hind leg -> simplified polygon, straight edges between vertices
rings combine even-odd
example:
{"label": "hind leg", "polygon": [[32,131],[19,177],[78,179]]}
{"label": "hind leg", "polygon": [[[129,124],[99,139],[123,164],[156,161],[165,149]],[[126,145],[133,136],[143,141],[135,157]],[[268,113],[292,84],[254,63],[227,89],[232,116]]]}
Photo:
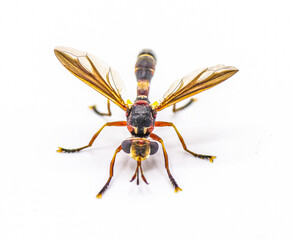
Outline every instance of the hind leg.
{"label": "hind leg", "polygon": [[96,105],[90,106],[89,108],[91,109],[97,114],[101,116],[111,116],[112,114],[110,108],[110,102],[107,98],[107,105],[108,113],[101,113],[101,112],[97,110]]}
{"label": "hind leg", "polygon": [[173,109],[172,110],[174,113],[184,109],[189,106],[194,102],[198,100],[195,98],[191,98],[188,103],[187,103],[183,106],[179,108],[176,108],[176,102],[173,106]]}

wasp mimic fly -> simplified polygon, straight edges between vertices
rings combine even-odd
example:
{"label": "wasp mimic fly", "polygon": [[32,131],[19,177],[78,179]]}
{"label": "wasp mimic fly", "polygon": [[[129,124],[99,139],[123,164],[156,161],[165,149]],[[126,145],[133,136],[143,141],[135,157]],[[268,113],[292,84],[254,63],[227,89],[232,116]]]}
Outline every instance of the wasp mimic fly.
{"label": "wasp mimic fly", "polygon": [[85,52],[65,47],[56,47],[54,51],[59,60],[69,71],[88,85],[107,98],[108,113],[102,113],[94,106],[90,107],[98,114],[111,116],[110,105],[110,100],[126,112],[126,121],[107,122],[94,135],[91,139],[88,145],[74,149],[59,148],[57,152],[73,153],[92,146],[92,145],[102,130],[107,126],[126,126],[131,135],[131,137],[123,141],[120,146],[116,149],[110,165],[110,175],[106,183],[97,195],[97,198],[101,198],[109,185],[112,178],[116,155],[122,150],[136,160],[137,166],[131,181],[136,180],[139,185],[139,173],[145,183],[148,183],[143,173],[141,162],[157,152],[159,147],[158,142],[161,144],[164,156],[166,170],[169,178],[176,192],[181,191],[181,189],[176,182],[171,173],[169,167],[168,157],[163,140],[157,135],[153,131],[155,127],[173,127],[181,143],[184,150],[196,157],[213,162],[214,156],[198,154],[193,152],[188,149],[180,133],[172,122],[159,121],[155,121],[158,112],[168,107],[173,106],[173,113],[183,109],[192,103],[195,99],[190,99],[188,103],[182,107],[176,109],[176,103],[189,98],[220,83],[234,75],[239,70],[232,66],[218,65],[197,70],[173,83],[169,89],[164,95],[161,101],[150,104],[148,97],[151,80],[155,71],[156,59],[155,55],[151,50],[147,49],[143,50],[139,53],[135,67],[135,73],[137,80],[137,96],[133,103],[130,100],[124,101],[121,95],[123,85],[117,72],[97,58]]}

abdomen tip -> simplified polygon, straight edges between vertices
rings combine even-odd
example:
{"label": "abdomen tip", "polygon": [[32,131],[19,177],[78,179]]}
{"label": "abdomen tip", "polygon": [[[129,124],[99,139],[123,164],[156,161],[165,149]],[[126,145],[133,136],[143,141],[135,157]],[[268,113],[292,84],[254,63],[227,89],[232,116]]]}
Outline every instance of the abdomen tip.
{"label": "abdomen tip", "polygon": [[143,51],[142,49],[138,55],[138,57],[143,54],[146,54],[151,55],[156,61],[156,56],[154,52],[155,51],[153,51],[150,49],[143,49]]}

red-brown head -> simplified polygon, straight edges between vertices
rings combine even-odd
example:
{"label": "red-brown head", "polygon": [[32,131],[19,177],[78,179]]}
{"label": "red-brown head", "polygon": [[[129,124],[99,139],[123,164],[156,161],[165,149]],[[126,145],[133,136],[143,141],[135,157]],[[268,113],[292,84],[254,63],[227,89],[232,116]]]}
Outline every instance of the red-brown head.
{"label": "red-brown head", "polygon": [[159,147],[157,142],[151,141],[147,140],[149,139],[141,138],[133,138],[135,137],[128,139],[123,141],[121,145],[124,152],[129,154],[131,157],[137,161],[142,161],[146,159],[151,155],[155,154],[158,150]]}

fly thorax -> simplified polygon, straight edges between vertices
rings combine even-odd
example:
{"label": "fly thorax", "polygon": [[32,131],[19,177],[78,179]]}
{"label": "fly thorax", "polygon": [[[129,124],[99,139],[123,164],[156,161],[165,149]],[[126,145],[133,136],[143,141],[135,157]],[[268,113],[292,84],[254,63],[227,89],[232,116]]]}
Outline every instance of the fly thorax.
{"label": "fly thorax", "polygon": [[130,131],[133,136],[140,137],[144,137],[149,136],[149,135],[152,131],[154,127],[154,120],[153,111],[150,105],[148,104],[143,104],[135,103],[132,108],[131,111],[127,117],[128,125],[128,130]]}

